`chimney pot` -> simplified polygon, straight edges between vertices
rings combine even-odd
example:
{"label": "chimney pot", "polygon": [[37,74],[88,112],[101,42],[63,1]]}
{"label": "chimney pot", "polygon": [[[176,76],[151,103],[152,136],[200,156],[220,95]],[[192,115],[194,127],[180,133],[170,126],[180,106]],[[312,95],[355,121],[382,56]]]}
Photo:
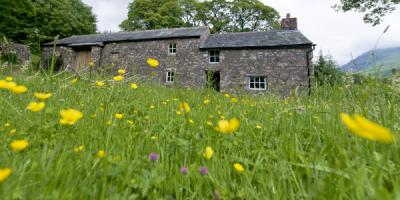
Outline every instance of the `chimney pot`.
{"label": "chimney pot", "polygon": [[291,18],[291,17],[290,13],[287,13],[286,17],[287,19]]}
{"label": "chimney pot", "polygon": [[297,18],[292,18],[289,12],[286,16],[286,18],[283,18],[281,22],[281,30],[296,30],[298,29],[297,24]]}

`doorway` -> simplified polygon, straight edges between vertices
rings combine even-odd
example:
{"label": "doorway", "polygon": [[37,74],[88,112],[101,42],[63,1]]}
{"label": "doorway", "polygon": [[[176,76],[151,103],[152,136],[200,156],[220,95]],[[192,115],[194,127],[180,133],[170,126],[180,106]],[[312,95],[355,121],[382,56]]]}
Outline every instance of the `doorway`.
{"label": "doorway", "polygon": [[77,70],[81,70],[86,68],[87,66],[88,68],[89,63],[91,60],[91,51],[77,51],[75,63],[75,69]]}
{"label": "doorway", "polygon": [[220,72],[218,71],[214,71],[206,70],[207,80],[206,88],[211,88],[219,92],[220,90]]}

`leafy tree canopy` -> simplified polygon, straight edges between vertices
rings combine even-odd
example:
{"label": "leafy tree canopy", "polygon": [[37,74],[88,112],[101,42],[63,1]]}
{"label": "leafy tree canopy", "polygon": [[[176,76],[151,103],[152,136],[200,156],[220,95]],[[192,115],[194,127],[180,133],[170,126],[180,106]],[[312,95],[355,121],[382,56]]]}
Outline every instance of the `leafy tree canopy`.
{"label": "leafy tree canopy", "polygon": [[128,19],[124,20],[120,25],[122,29],[127,31],[134,30],[167,28],[203,26],[209,26],[212,32],[218,32],[222,31],[233,32],[238,32],[273,29],[279,27],[279,13],[273,8],[263,4],[258,0],[235,0],[231,1],[223,0],[202,1],[194,0],[134,0],[129,6]]}
{"label": "leafy tree canopy", "polygon": [[374,25],[374,26],[381,23],[382,19],[382,17],[391,12],[395,10],[395,6],[400,3],[400,0],[341,0],[341,4],[334,6],[339,10],[341,10],[345,12],[353,10],[354,11],[365,13],[364,18],[365,23],[370,23]]}
{"label": "leafy tree canopy", "polygon": [[34,51],[38,51],[41,43],[51,41],[58,34],[61,38],[79,34],[88,34],[96,32],[96,18],[89,7],[80,0],[0,0],[0,28],[0,35],[5,36],[15,42],[30,45]]}

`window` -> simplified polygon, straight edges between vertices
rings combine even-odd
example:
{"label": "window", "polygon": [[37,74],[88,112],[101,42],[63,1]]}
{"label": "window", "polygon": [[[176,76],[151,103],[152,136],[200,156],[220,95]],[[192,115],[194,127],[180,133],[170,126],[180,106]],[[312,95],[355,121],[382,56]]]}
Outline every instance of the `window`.
{"label": "window", "polygon": [[212,63],[219,63],[220,61],[220,56],[219,58],[220,52],[217,50],[213,50],[209,51],[209,62]]}
{"label": "window", "polygon": [[176,54],[176,43],[173,43],[169,44],[169,52],[168,50],[169,54]]}
{"label": "window", "polygon": [[249,79],[249,89],[254,90],[266,90],[267,84],[267,78],[262,76],[250,76]]}
{"label": "window", "polygon": [[175,79],[175,72],[171,71],[167,71],[166,74],[166,82],[169,83],[173,83]]}

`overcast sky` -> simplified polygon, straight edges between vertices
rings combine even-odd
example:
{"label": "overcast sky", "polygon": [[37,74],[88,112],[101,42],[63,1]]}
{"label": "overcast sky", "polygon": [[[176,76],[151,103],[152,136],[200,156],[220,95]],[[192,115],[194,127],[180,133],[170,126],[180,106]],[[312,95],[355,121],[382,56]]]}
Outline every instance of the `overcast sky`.
{"label": "overcast sky", "polygon": [[[307,37],[317,45],[317,52],[321,50],[326,54],[331,54],[339,64],[343,64],[351,60],[352,56],[356,57],[366,51],[371,50],[374,46],[377,40],[388,24],[391,28],[382,38],[379,43],[378,48],[393,47],[400,47],[400,9],[399,9],[385,17],[382,24],[374,27],[368,24],[364,24],[362,20],[362,14],[356,13],[348,13],[336,12],[331,6],[340,0],[261,0],[261,1],[277,10],[283,18],[288,12],[294,17],[298,17],[299,30]],[[98,23],[97,24],[98,31],[120,31],[118,26],[123,20],[127,18],[127,11],[128,4],[133,0],[83,0],[86,4],[90,5],[97,16]]]}

